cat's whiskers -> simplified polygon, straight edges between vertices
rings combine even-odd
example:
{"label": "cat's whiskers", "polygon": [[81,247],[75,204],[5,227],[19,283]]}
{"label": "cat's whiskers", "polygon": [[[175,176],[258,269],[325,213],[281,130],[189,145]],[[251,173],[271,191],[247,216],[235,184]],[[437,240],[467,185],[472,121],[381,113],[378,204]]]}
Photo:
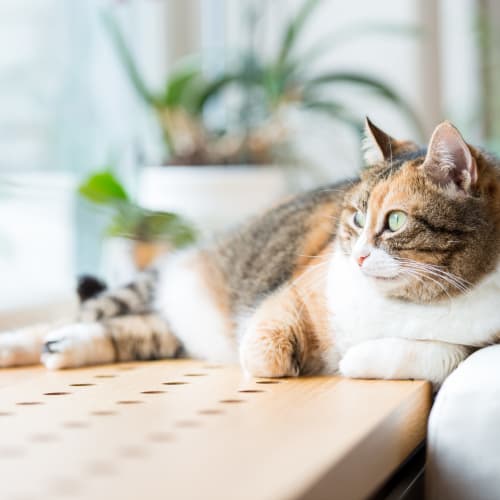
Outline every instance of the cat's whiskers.
{"label": "cat's whiskers", "polygon": [[395,260],[401,263],[434,275],[434,276],[439,277],[461,291],[464,292],[468,291],[472,285],[470,282],[449,272],[444,270],[441,266],[425,263],[418,262],[411,259],[407,259],[395,257]]}
{"label": "cat's whiskers", "polygon": [[432,282],[438,286],[446,295],[451,301],[451,297],[452,298],[449,293],[445,286],[437,280],[427,274],[424,273],[415,269],[409,268],[402,268],[409,274],[413,274],[414,277],[419,277],[423,279],[426,279]]}
{"label": "cat's whiskers", "polygon": [[464,293],[469,289],[464,285],[450,277],[445,274],[429,269],[424,268],[422,267],[414,266],[406,264],[407,267],[411,267],[413,269],[418,270],[424,274],[433,276],[436,278],[441,280],[460,291]]}

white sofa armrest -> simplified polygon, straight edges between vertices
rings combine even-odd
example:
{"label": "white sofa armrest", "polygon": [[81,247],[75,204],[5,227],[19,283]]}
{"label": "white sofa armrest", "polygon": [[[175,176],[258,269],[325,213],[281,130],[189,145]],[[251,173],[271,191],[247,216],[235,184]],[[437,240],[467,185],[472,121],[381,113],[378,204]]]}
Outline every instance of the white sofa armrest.
{"label": "white sofa armrest", "polygon": [[427,498],[431,500],[496,500],[500,498],[500,345],[495,345],[478,351],[465,360],[447,379],[438,394],[429,419],[426,477]]}

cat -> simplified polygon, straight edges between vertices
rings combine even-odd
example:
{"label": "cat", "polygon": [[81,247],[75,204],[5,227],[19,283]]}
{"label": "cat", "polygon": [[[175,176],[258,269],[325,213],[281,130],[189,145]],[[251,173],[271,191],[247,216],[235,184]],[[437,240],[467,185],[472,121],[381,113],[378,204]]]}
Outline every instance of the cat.
{"label": "cat", "polygon": [[48,368],[57,369],[119,361],[142,360],[187,356],[225,363],[240,362],[245,373],[261,377],[286,377],[304,374],[337,373],[353,378],[428,379],[438,388],[449,373],[473,350],[496,341],[500,330],[500,267],[500,165],[494,157],[466,143],[457,129],[447,121],[436,126],[427,148],[393,138],[366,119],[367,165],[356,179],[314,190],[287,200],[211,245],[192,248],[164,257],[129,285],[110,291],[90,282],[76,322],[12,332],[0,336],[0,367],[43,362]]}

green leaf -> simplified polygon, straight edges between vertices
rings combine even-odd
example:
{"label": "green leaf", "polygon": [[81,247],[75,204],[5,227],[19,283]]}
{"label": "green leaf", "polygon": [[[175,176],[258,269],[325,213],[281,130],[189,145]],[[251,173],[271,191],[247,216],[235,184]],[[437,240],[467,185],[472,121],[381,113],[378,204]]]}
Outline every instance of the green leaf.
{"label": "green leaf", "polygon": [[309,100],[303,102],[303,108],[311,110],[321,112],[351,127],[358,135],[362,136],[364,129],[364,122],[360,119],[354,116],[342,105],[336,102],[327,100]]}
{"label": "green leaf", "polygon": [[278,58],[278,64],[283,64],[289,55],[301,31],[309,17],[319,3],[320,0],[305,0],[302,5],[297,14],[290,22],[286,30],[281,46]]}
{"label": "green leaf", "polygon": [[198,100],[196,104],[196,108],[198,112],[201,112],[207,101],[223,90],[223,89],[231,84],[241,82],[242,77],[241,74],[234,72],[236,73],[229,73],[218,76],[206,83],[206,84],[198,96]]}
{"label": "green leaf", "polygon": [[[191,67],[187,68],[182,68],[173,73],[168,80],[165,94],[161,102],[168,107],[180,107],[186,104],[185,101],[186,101],[185,97],[188,92],[190,87],[193,87],[197,80],[201,80],[201,72],[199,68]],[[189,105],[189,97],[187,100]]]}
{"label": "green leaf", "polygon": [[111,171],[106,170],[104,171],[95,173],[90,176],[79,186],[78,191],[83,197],[92,202],[98,204],[111,204],[119,202],[129,202],[129,197],[125,189]]}
{"label": "green leaf", "polygon": [[123,237],[145,242],[165,241],[176,247],[181,247],[194,242],[196,238],[196,233],[193,227],[181,217],[176,214],[169,212],[157,212],[144,209],[134,204],[126,204],[120,206],[115,214],[107,231],[107,236]]}
{"label": "green leaf", "polygon": [[326,73],[312,78],[304,83],[304,94],[315,93],[318,87],[334,84],[349,84],[365,88],[379,95],[398,106],[401,111],[408,117],[413,124],[420,135],[423,136],[423,131],[421,123],[416,114],[409,104],[390,86],[377,78],[354,72],[339,72]]}
{"label": "green leaf", "polygon": [[167,241],[176,247],[184,246],[195,241],[195,233],[191,226],[186,223],[182,218],[175,214],[167,212],[154,212],[145,214],[141,222],[141,227],[143,239],[148,240],[163,240]]}
{"label": "green leaf", "polygon": [[299,58],[306,63],[312,62],[326,51],[352,41],[375,34],[400,37],[404,36],[413,37],[421,34],[421,30],[417,25],[384,23],[361,23],[341,28],[335,33],[323,38],[317,42]]}
{"label": "green leaf", "polygon": [[142,78],[128,45],[116,19],[109,11],[102,11],[101,16],[103,22],[112,40],[120,60],[133,86],[140,97],[149,105],[154,106],[158,99],[149,90],[146,84]]}

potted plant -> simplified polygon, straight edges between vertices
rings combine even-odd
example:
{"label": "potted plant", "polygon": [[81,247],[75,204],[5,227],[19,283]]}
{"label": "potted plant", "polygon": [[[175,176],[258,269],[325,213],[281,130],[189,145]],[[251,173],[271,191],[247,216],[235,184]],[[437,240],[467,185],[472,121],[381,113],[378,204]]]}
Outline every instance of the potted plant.
{"label": "potted plant", "polygon": [[172,212],[149,210],[136,203],[110,169],[103,169],[92,174],[82,182],[78,188],[79,194],[88,201],[107,211],[110,221],[106,229],[107,245],[104,254],[106,273],[113,282],[123,281],[129,275],[150,265],[156,257],[167,251],[190,244],[196,240],[196,233],[192,226],[183,218]]}
{"label": "potted plant", "polygon": [[[144,82],[118,24],[110,12],[105,15],[104,20],[129,78],[139,96],[155,112],[162,130],[169,159],[160,165],[142,168],[141,177],[140,199],[144,206],[176,211],[191,218],[203,228],[219,229],[263,208],[288,190],[286,165],[293,163],[293,132],[288,124],[289,112],[293,110],[320,112],[346,125],[359,134],[362,129],[363,117],[358,116],[343,103],[326,96],[325,92],[340,84],[348,84],[363,88],[395,104],[413,123],[417,121],[411,109],[395,91],[383,82],[362,73],[336,71],[318,74],[310,69],[311,63],[334,45],[334,40],[323,40],[300,57],[296,52],[296,44],[305,25],[320,2],[316,0],[305,0],[283,31],[277,52],[265,59],[251,47],[238,56],[238,64],[229,64],[226,71],[214,78],[206,78],[198,63],[181,63],[170,75],[163,92],[153,92]],[[229,88],[232,92],[233,102],[232,118],[222,127],[211,126],[205,114],[206,105],[217,96],[220,104],[224,104],[224,94]],[[249,15],[249,31],[254,33],[257,15]]]}

